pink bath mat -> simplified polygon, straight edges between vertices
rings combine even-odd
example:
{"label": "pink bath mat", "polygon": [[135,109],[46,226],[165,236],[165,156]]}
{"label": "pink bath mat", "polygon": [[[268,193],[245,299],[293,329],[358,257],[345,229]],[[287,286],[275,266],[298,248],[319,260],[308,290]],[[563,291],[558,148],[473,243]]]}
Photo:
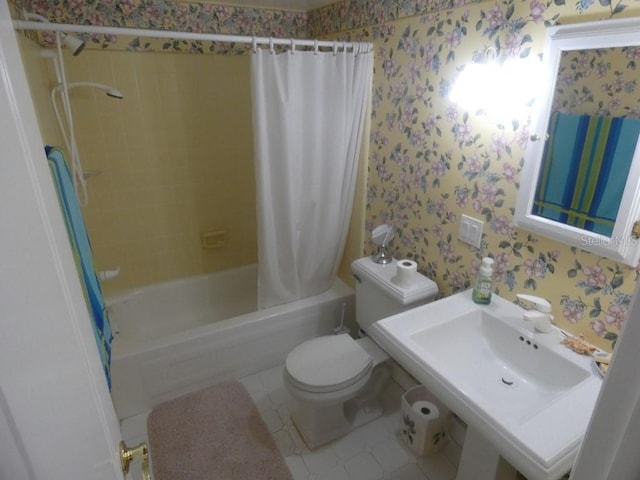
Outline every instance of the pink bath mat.
{"label": "pink bath mat", "polygon": [[152,410],[147,421],[149,446],[155,480],[293,480],[291,475],[274,441],[251,398],[243,385],[236,381],[230,381],[161,404]]}

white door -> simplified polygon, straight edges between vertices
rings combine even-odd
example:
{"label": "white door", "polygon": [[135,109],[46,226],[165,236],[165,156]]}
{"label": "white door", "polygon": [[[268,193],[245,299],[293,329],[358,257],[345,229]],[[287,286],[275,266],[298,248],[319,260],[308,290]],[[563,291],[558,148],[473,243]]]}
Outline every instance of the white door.
{"label": "white door", "polygon": [[43,146],[6,1],[0,1],[0,480],[59,480],[79,479],[122,480],[118,457],[119,427],[103,374],[80,284],[78,279],[54,188],[44,156]]}
{"label": "white door", "polygon": [[636,287],[620,337],[616,347],[614,359],[609,368],[584,440],[572,471],[571,479],[580,480],[640,480],[640,459],[638,448],[640,444],[640,367],[640,309],[640,282],[637,282]]}

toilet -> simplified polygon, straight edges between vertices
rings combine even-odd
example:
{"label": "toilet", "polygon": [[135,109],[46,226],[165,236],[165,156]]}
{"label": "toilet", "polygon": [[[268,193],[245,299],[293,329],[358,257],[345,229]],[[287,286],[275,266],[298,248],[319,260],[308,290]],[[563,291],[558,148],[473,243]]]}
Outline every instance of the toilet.
{"label": "toilet", "polygon": [[383,413],[378,397],[390,374],[389,357],[366,333],[368,327],[378,320],[433,301],[438,291],[435,283],[419,273],[409,287],[401,287],[394,282],[396,274],[396,260],[383,264],[375,263],[370,256],[353,261],[351,267],[356,283],[356,320],[361,331],[361,338],[355,340],[348,334],[321,336],[300,344],[288,354],[283,372],[284,385],[296,401],[296,405],[291,415],[293,422],[309,448],[313,448],[331,441],[376,418]]}

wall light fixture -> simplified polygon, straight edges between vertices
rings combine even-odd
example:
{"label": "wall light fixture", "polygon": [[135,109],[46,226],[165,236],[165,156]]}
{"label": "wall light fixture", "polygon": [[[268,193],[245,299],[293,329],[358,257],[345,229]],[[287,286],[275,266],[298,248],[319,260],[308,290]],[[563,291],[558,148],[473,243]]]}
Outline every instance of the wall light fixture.
{"label": "wall light fixture", "polygon": [[529,57],[523,58],[510,58],[503,61],[498,60],[494,48],[490,48],[475,56],[473,63],[466,65],[459,75],[449,94],[449,99],[470,112],[486,115],[490,120],[500,124],[504,124],[525,114],[537,96],[542,68],[541,63],[538,59]]}

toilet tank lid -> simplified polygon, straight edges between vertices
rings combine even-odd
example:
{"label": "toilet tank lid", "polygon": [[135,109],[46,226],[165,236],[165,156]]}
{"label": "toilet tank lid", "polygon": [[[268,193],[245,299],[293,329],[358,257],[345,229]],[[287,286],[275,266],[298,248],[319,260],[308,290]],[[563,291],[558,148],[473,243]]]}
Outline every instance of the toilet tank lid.
{"label": "toilet tank lid", "polygon": [[393,282],[396,275],[396,266],[397,260],[393,259],[389,264],[379,264],[374,262],[371,257],[364,257],[354,261],[351,265],[352,273],[364,280],[372,282],[380,288],[396,301],[403,305],[407,305],[427,299],[434,298],[438,292],[438,288],[435,282],[419,273],[417,275],[414,283],[409,287],[402,287]]}

